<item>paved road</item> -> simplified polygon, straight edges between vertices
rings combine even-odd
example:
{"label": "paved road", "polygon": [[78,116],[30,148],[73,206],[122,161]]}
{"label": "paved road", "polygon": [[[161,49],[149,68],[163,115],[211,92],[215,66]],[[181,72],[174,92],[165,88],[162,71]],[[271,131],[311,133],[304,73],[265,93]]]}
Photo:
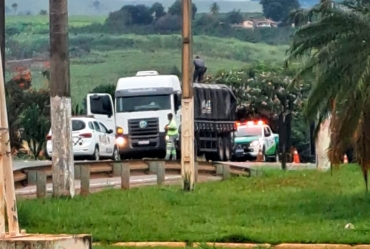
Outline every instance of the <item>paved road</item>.
{"label": "paved road", "polygon": [[[91,179],[90,182],[90,189],[99,188],[113,187],[121,184],[121,178],[119,177],[111,177],[113,178]],[[131,184],[135,184],[139,185],[144,184],[156,183],[157,179],[157,175],[144,175],[140,176],[131,176],[130,181]],[[16,189],[16,194],[19,195],[32,195],[36,193],[36,186],[28,186],[20,189]],[[166,176],[165,177],[165,181],[173,181],[180,180],[182,176],[178,175],[168,175]],[[81,184],[80,180],[75,180],[75,187],[77,190],[80,189]],[[47,192],[52,192],[52,184],[50,183],[48,184],[47,185]]]}

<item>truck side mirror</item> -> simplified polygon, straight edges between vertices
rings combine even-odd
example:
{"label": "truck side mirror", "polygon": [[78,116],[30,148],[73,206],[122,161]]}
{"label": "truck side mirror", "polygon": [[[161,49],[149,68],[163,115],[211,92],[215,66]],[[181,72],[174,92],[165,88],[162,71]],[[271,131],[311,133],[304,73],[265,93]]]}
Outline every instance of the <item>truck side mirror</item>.
{"label": "truck side mirror", "polygon": [[176,113],[179,109],[181,105],[181,94],[174,94],[174,107]]}

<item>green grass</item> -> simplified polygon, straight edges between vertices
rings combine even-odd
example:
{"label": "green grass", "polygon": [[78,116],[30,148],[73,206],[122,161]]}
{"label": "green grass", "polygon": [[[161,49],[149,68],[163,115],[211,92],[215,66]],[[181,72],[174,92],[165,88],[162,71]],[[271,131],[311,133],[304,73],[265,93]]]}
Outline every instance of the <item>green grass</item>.
{"label": "green grass", "polygon": [[[49,31],[49,15],[43,16],[38,15],[36,16],[26,16],[28,15],[20,16],[15,16],[7,15],[6,18],[6,24],[7,28],[17,28],[21,30],[26,31],[33,33],[39,33],[37,32],[45,33]],[[78,27],[90,25],[93,23],[103,23],[107,17],[103,16],[69,16],[69,27]]]}
{"label": "green grass", "polygon": [[[71,84],[73,103],[80,103],[86,94],[99,84],[115,84],[120,77],[130,76],[141,70],[156,70],[163,74],[170,73],[172,68],[176,65],[181,71],[181,44],[180,36],[176,35],[151,35],[147,36],[129,35],[112,36],[106,35],[87,35],[71,36],[71,44],[78,46],[79,41],[88,42],[93,50],[89,53],[78,57],[71,56]],[[235,39],[223,39],[204,36],[194,37],[194,54],[199,54],[205,59],[208,69],[208,74],[215,74],[217,71],[225,69],[227,70],[244,68],[251,63],[260,60],[266,60],[280,63],[284,58],[286,46],[272,46],[264,44],[255,44],[242,42]],[[22,34],[16,37],[24,46],[39,47],[43,47],[42,43],[47,43],[48,37],[45,35],[32,35]],[[40,72],[33,72],[34,79],[32,84],[37,87],[44,86],[45,79],[42,77]]]}
{"label": "green grass", "polygon": [[[250,178],[236,178],[228,181],[198,184],[194,193],[182,193],[178,186],[166,187],[150,187],[134,189],[128,191],[110,190],[92,195],[87,198],[81,198],[57,200],[53,199],[23,200],[18,203],[21,227],[32,233],[92,233],[95,241],[111,242],[124,241],[187,241],[279,243],[284,242],[323,243],[349,243],[353,244],[370,243],[370,222],[369,218],[370,196],[366,194],[361,173],[357,167],[351,166],[334,172],[332,177],[330,172],[324,173],[308,171],[283,172],[279,170],[265,170],[266,176]],[[356,227],[352,230],[344,228],[347,223],[352,223]]]}
{"label": "green grass", "polygon": [[[162,73],[169,73],[175,65],[181,70],[181,35],[136,35],[132,34],[116,35],[93,33],[74,34],[73,32],[69,35],[71,47],[80,48],[88,52],[82,52],[76,55],[71,53],[71,91],[74,104],[79,104],[87,93],[100,84],[115,84],[120,77],[130,76],[141,70],[156,70]],[[208,74],[213,74],[220,70],[227,70],[244,68],[251,63],[258,61],[266,61],[281,63],[285,57],[286,46],[272,46],[261,43],[257,44],[245,42],[235,39],[226,39],[204,36],[194,36],[193,52],[205,58],[208,69]],[[49,27],[48,16],[8,16],[7,21],[7,28],[13,28],[12,40],[19,42],[19,45],[15,45],[14,51],[21,49],[22,54],[27,53],[27,56],[33,56],[39,53],[47,54],[49,43]],[[103,23],[105,17],[100,16],[71,16],[68,23],[72,27],[79,27],[89,25],[93,23]],[[45,79],[41,77],[41,72],[33,71],[33,86],[38,87],[45,86]],[[9,49],[7,56],[10,60],[19,58],[19,53],[12,54]],[[9,79],[10,73],[6,78]]]}

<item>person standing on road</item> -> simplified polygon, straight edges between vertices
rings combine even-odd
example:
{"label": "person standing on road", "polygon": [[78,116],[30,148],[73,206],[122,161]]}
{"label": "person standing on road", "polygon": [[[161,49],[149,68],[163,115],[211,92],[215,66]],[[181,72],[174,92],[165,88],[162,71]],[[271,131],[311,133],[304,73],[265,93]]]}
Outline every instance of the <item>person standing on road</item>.
{"label": "person standing on road", "polygon": [[193,77],[193,82],[198,82],[198,83],[202,81],[205,73],[206,73],[207,69],[206,65],[205,67],[205,62],[198,56],[196,56],[194,60],[194,65],[195,67]]}
{"label": "person standing on road", "polygon": [[174,114],[170,113],[166,116],[168,116],[169,124],[165,126],[166,134],[166,155],[165,160],[169,160],[170,158],[170,156],[172,156],[172,160],[177,160],[176,155],[176,150],[175,145],[176,139],[178,135],[178,128],[176,123],[174,119],[173,120],[173,115]]}

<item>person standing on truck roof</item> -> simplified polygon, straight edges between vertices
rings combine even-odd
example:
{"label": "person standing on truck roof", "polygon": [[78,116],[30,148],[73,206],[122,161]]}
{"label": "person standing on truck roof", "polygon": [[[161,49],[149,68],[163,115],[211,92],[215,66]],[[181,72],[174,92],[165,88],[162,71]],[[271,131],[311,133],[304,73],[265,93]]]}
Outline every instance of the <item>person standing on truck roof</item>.
{"label": "person standing on truck roof", "polygon": [[201,82],[203,79],[205,72],[206,74],[207,68],[205,65],[205,62],[198,56],[196,56],[194,60],[194,65],[195,67],[193,77],[193,82]]}
{"label": "person standing on truck roof", "polygon": [[166,155],[165,160],[169,160],[171,155],[172,155],[172,160],[176,160],[176,153],[175,142],[178,135],[178,128],[176,123],[174,119],[173,120],[173,115],[174,114],[170,113],[167,115],[169,122],[169,124],[165,126],[166,134]]}

